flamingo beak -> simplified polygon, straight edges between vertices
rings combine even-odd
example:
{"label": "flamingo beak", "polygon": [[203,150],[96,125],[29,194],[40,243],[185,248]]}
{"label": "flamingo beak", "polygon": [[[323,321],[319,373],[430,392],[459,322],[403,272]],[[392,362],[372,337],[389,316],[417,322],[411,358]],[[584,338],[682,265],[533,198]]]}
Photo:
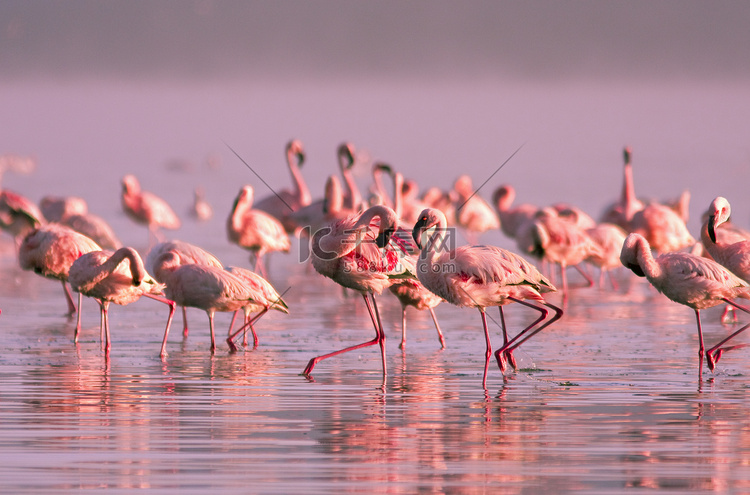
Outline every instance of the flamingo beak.
{"label": "flamingo beak", "polygon": [[713,243],[716,243],[715,221],[716,219],[715,214],[708,217],[708,225],[707,225],[709,237]]}
{"label": "flamingo beak", "polygon": [[424,230],[424,223],[421,218],[415,225],[412,231],[412,237],[417,247],[421,250],[422,248],[421,237]]}
{"label": "flamingo beak", "polygon": [[388,243],[391,237],[394,232],[394,228],[388,228],[378,234],[375,241],[378,248],[384,248]]}

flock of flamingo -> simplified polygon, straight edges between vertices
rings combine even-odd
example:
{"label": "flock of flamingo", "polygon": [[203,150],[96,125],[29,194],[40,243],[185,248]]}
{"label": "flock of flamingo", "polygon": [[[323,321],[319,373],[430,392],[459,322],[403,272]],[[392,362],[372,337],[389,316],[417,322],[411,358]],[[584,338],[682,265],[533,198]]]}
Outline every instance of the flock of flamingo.
{"label": "flock of flamingo", "polygon": [[[598,221],[571,204],[540,206],[515,203],[515,190],[508,184],[497,187],[489,204],[475,190],[468,176],[459,176],[449,192],[433,187],[420,196],[416,184],[385,163],[373,164],[370,193],[364,198],[351,173],[357,156],[350,142],[338,147],[339,173],[328,176],[323,197],[314,201],[300,171],[306,157],[302,142],[293,140],[286,145],[286,156],[294,187],[255,201],[252,185],[240,189],[225,225],[229,241],[249,251],[255,268],[225,267],[217,257],[197,246],[177,240],[163,240],[161,229],[179,229],[180,220],[164,199],[142,189],[133,174],[122,177],[122,209],[133,221],[148,226],[150,248],[144,260],[134,248],[123,245],[103,219],[88,212],[85,200],[75,197],[44,197],[38,206],[16,192],[0,188],[0,227],[15,238],[20,268],[62,282],[70,316],[78,312],[74,341],[79,341],[81,297],[91,297],[100,304],[102,346],[108,356],[110,345],[108,304],[128,305],[144,296],[169,306],[160,355],[166,357],[169,330],[177,307],[183,308],[183,335],[188,333],[185,307],[204,309],[209,319],[212,353],[215,349],[214,313],[234,312],[226,341],[231,351],[238,350],[235,340],[241,332],[246,347],[249,330],[258,346],[254,323],[268,311],[290,312],[282,297],[266,279],[265,254],[277,251],[289,252],[293,235],[310,244],[310,262],[315,271],[345,288],[361,293],[375,330],[374,339],[312,358],[302,372],[308,376],[323,359],[368,346],[379,345],[386,377],[386,338],[375,296],[387,289],[400,300],[402,311],[402,349],[406,343],[406,307],[430,311],[442,347],[446,346],[434,309],[441,302],[480,310],[486,344],[483,387],[486,383],[492,351],[485,310],[498,306],[504,344],[493,353],[500,371],[516,367],[513,352],[528,339],[562,318],[564,310],[546,300],[544,295],[558,290],[551,281],[555,264],[559,269],[563,299],[569,291],[565,268],[576,267],[592,286],[593,282],[582,264],[588,263],[600,268],[600,285],[611,270],[622,265],[646,280],[664,296],[695,311],[699,340],[699,381],[704,358],[712,371],[724,352],[745,346],[728,342],[750,326],[745,325],[706,351],[699,311],[726,303],[724,318],[735,317],[734,308],[750,313],[734,299],[750,299],[750,233],[730,224],[730,202],[719,196],[707,208],[698,243],[686,227],[689,193],[672,202],[643,201],[635,195],[630,148],[624,150],[623,192]],[[539,313],[533,322],[512,337],[506,329],[503,307],[514,302]],[[517,243],[518,253],[495,246],[477,244],[478,235],[497,228]],[[0,170],[29,170],[26,160],[0,158]],[[196,190],[194,214],[206,219],[213,211]],[[461,231],[470,243],[456,247],[456,231]],[[235,319],[241,310],[245,321],[235,330]],[[541,262],[542,272],[527,257]],[[79,294],[77,307],[70,289]]]}

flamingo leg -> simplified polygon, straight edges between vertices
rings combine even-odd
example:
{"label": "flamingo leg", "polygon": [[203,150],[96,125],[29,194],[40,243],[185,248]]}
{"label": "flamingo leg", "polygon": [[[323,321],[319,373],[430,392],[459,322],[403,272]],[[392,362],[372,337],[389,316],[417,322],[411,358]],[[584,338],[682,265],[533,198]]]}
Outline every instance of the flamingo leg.
{"label": "flamingo leg", "polygon": [[485,391],[487,388],[486,384],[490,358],[492,354],[491,344],[487,322],[485,313],[484,308],[479,308],[480,312],[484,329],[486,343],[485,362],[483,378],[482,384]]}
{"label": "flamingo leg", "polygon": [[[517,369],[516,363],[514,358],[512,355],[512,350],[507,349],[509,342],[505,320],[503,306],[498,306],[500,317],[504,343],[500,350],[496,351],[496,358],[501,371],[504,372],[505,368],[504,358],[508,361],[514,369]],[[504,353],[501,349],[505,349]]]}
{"label": "flamingo leg", "polygon": [[82,302],[82,293],[79,293],[79,304],[78,306],[79,310],[77,313],[77,318],[76,327],[74,333],[74,343],[78,343],[79,339],[79,335],[81,330],[81,312],[80,310]]}
{"label": "flamingo leg", "polygon": [[[724,339],[706,352],[706,358],[709,369],[713,372],[715,365],[721,357],[724,352],[735,349],[745,347],[750,344],[740,344],[721,348],[724,344],[736,336],[749,328],[750,324],[747,324]],[[729,307],[736,308],[750,314],[750,310],[740,305],[739,305],[728,299],[724,299],[727,303]]]}
{"label": "flamingo leg", "polygon": [[704,342],[701,323],[700,317],[700,313],[698,309],[694,309],[695,313],[697,322],[697,326],[699,339],[699,349],[698,353],[699,357],[699,383],[702,378],[702,368],[704,352],[705,348],[704,347]]}
{"label": "flamingo leg", "polygon": [[214,314],[213,310],[208,312],[210,331],[211,341],[211,345],[210,349],[212,354],[215,353],[216,347],[215,339],[214,324]]}
{"label": "flamingo leg", "polygon": [[588,286],[589,287],[590,287],[594,286],[594,282],[590,275],[579,265],[577,264],[574,266],[581,275],[586,279]]}
{"label": "flamingo leg", "polygon": [[269,308],[265,308],[252,318],[246,319],[246,323],[236,331],[228,336],[227,343],[230,347],[230,351],[234,352],[237,351],[237,348],[233,341],[233,340],[240,332],[245,331],[248,326],[250,327],[254,337],[254,347],[257,347],[257,335],[252,325],[259,320],[264,314],[268,312]]}
{"label": "flamingo leg", "polygon": [[379,331],[379,344],[381,351],[382,362],[383,368],[383,375],[386,376],[387,374],[386,351],[385,344],[386,340],[386,336],[383,328],[377,304],[373,294],[369,294],[372,301],[372,305],[374,309],[374,313],[377,320],[377,328]]}
{"label": "flamingo leg", "polygon": [[439,340],[441,344],[441,349],[445,349],[446,345],[445,344],[445,340],[437,319],[436,315],[433,308],[429,308],[429,311],[433,320],[436,330],[437,331]]}
{"label": "flamingo leg", "polygon": [[402,337],[401,342],[399,346],[400,349],[405,349],[406,339],[406,306],[402,304]]}
{"label": "flamingo leg", "polygon": [[[164,297],[151,294],[144,293],[143,296],[162,302],[168,305],[170,309],[166,325],[163,343],[160,354],[161,357],[167,357],[166,348],[166,343],[167,337],[176,308],[176,303],[173,301]],[[183,309],[184,312],[184,306]]]}
{"label": "flamingo leg", "polygon": [[106,355],[109,356],[111,345],[109,325],[108,316],[108,311],[109,301],[102,301],[102,311],[104,318],[104,350]]}
{"label": "flamingo leg", "polygon": [[239,310],[236,310],[233,314],[232,319],[231,319],[228,331],[228,336],[231,336],[232,334],[233,327],[237,317]]}
{"label": "flamingo leg", "polygon": [[69,288],[66,282],[62,281],[64,293],[68,307],[68,311],[67,315],[72,316],[76,311],[76,307],[74,302]]}
{"label": "flamingo leg", "polygon": [[530,338],[562,317],[563,310],[549,303],[542,303],[555,312],[554,316],[544,323],[541,324],[547,317],[549,313],[547,309],[535,304],[522,300],[511,297],[509,299],[541,312],[540,317],[528,326],[496,352],[497,361],[502,370],[501,357],[503,353],[507,356]]}
{"label": "flamingo leg", "polygon": [[186,311],[186,307],[184,306],[182,307],[183,325],[183,337],[187,337],[188,335],[188,325]]}
{"label": "flamingo leg", "polygon": [[[311,359],[303,371],[303,374],[308,375],[310,374],[318,362],[333,356],[361,348],[374,345],[379,344],[383,338],[382,329],[378,327],[377,319],[372,310],[371,304],[367,297],[367,294],[363,294],[366,304],[375,328],[376,334],[375,338],[372,340],[323,355]],[[385,373],[385,366],[384,368],[384,375]]]}

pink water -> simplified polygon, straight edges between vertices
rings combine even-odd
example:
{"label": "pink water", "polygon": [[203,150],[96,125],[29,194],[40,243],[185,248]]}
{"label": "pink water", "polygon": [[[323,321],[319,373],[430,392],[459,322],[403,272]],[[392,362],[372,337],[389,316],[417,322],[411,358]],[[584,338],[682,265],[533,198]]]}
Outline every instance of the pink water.
{"label": "pink water", "polygon": [[[18,268],[8,236],[0,241],[0,483],[8,493],[67,493],[93,487],[124,494],[143,487],[157,493],[455,493],[622,493],[627,492],[736,493],[750,490],[747,348],[730,353],[698,385],[696,329],[692,310],[670,302],[627,272],[618,273],[619,289],[577,288],[571,292],[563,319],[516,352],[520,371],[503,375],[492,365],[486,392],[481,386],[484,344],[479,312],[442,305],[436,308],[448,345],[441,351],[429,315],[410,310],[408,347],[399,351],[400,307],[388,293],[379,299],[387,329],[388,376],[383,380],[378,349],[370,347],[321,362],[310,379],[299,374],[311,357],[373,338],[364,303],[311,271],[292,254],[272,256],[269,278],[290,305],[290,315],[271,314],[257,324],[260,347],[231,355],[222,340],[215,355],[210,354],[206,315],[190,309],[191,334],[183,340],[177,314],[164,361],[158,356],[167,310],[150,299],[111,310],[113,348],[107,360],[100,349],[97,304],[84,300],[84,335],[78,346],[71,342],[75,322],[67,318],[60,285]],[[224,221],[238,188],[256,178],[225,146],[229,144],[274,187],[287,185],[282,146],[293,136],[308,146],[309,165],[304,172],[318,196],[326,175],[334,172],[334,148],[344,138],[427,184],[448,187],[459,171],[468,171],[480,184],[521,144],[524,148],[481,191],[486,198],[499,183],[510,182],[519,190],[519,201],[547,204],[564,200],[581,206],[595,216],[619,193],[622,145],[633,145],[637,186],[644,196],[674,197],[687,187],[693,194],[690,227],[697,236],[698,217],[718,193],[731,199],[739,225],[748,226],[746,117],[750,101],[745,91],[729,86],[644,87],[567,85],[544,87],[369,87],[137,86],[97,83],[5,87],[0,102],[16,119],[5,127],[7,151],[35,154],[40,162],[34,176],[5,175],[3,185],[37,200],[47,194],[75,194],[87,199],[92,210],[109,220],[125,243],[146,250],[146,230],[130,223],[119,210],[119,178],[127,172],[138,173],[145,187],[168,198],[184,218],[184,227],[172,235],[210,249],[227,265],[248,263],[247,254],[226,240]],[[194,222],[185,215],[194,185],[204,184],[217,215],[207,223]],[[720,307],[704,314],[706,341],[715,343],[735,327],[719,324]],[[507,307],[509,328],[520,329],[535,316],[519,306]],[[513,248],[501,233],[488,233],[482,241]],[[496,311],[489,311],[496,346],[500,342]],[[230,315],[217,315],[218,335],[223,335]],[[358,176],[363,188],[369,180],[365,169]]]}

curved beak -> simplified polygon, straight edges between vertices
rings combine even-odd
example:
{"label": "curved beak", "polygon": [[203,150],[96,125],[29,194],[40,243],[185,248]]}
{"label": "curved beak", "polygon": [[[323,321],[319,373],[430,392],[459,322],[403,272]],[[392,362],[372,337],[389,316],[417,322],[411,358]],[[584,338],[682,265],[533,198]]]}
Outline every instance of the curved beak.
{"label": "curved beak", "polygon": [[425,220],[421,217],[414,226],[412,232],[412,237],[415,243],[419,249],[422,249],[421,239],[422,233],[425,229]]}
{"label": "curved beak", "polygon": [[395,229],[391,228],[387,228],[378,234],[375,240],[376,244],[379,248],[384,248],[388,243],[395,230]]}
{"label": "curved beak", "polygon": [[711,215],[708,219],[708,223],[707,227],[709,236],[712,242],[716,243],[715,221],[716,219],[715,215]]}

